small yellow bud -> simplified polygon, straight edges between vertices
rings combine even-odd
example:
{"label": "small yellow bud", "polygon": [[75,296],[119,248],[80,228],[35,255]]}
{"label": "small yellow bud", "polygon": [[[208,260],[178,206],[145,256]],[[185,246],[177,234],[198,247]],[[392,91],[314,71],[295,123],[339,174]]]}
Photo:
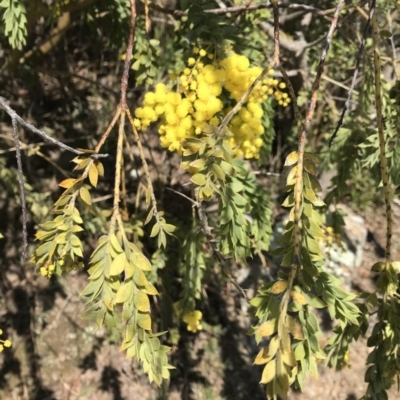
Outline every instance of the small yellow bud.
{"label": "small yellow bud", "polygon": [[204,49],[201,49],[199,52],[200,56],[202,57],[206,56],[207,53],[206,52]]}
{"label": "small yellow bud", "polygon": [[5,348],[6,347],[11,347],[12,344],[10,340],[5,340],[3,344]]}

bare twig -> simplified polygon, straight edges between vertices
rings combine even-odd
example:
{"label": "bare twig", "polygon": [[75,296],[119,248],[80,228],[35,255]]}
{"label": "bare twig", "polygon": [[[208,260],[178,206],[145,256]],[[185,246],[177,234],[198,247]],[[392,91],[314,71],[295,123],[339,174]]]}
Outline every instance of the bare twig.
{"label": "bare twig", "polygon": [[18,132],[18,127],[16,117],[12,117],[13,134],[16,152],[18,178],[20,190],[20,195],[22,214],[22,225],[23,229],[22,234],[23,243],[22,250],[22,262],[25,262],[27,254],[28,243],[27,230],[27,217],[26,204],[24,184],[24,179],[22,165],[21,155],[19,143]]}
{"label": "bare twig", "polygon": [[386,268],[389,268],[389,264],[391,263],[391,252],[393,229],[391,201],[391,193],[388,169],[385,138],[384,127],[384,117],[382,112],[383,108],[382,99],[381,66],[379,44],[380,37],[379,34],[379,29],[375,14],[376,0],[372,0],[371,5],[370,16],[372,27],[372,32],[374,51],[375,104],[377,116],[377,123],[380,154],[381,174],[385,202],[387,226],[386,231]]}
{"label": "bare twig", "polygon": [[121,174],[123,167],[123,146],[125,135],[124,129],[126,116],[129,111],[126,100],[126,95],[128,84],[131,59],[133,48],[135,35],[136,21],[136,5],[135,0],[130,0],[130,25],[128,42],[126,51],[123,71],[121,79],[121,88],[120,103],[117,111],[110,125],[96,148],[99,149],[101,145],[106,139],[117,119],[119,118],[119,124],[117,146],[115,168],[114,199],[113,202],[113,214],[110,226],[110,234],[114,231],[116,222],[121,230],[123,235],[125,235],[120,211],[119,203],[121,199]]}
{"label": "bare twig", "polygon": [[195,194],[197,199],[196,204],[197,210],[202,232],[203,232],[206,239],[211,249],[213,254],[218,260],[224,274],[242,295],[247,301],[248,299],[247,295],[245,291],[236,281],[232,276],[226,263],[225,259],[218,249],[216,243],[212,234],[212,228],[208,224],[208,219],[201,202],[198,197],[198,189]]}
{"label": "bare twig", "polygon": [[[221,8],[204,10],[204,12],[216,15],[221,15],[231,13],[241,13],[250,11],[254,11],[262,9],[269,9],[273,8],[273,2],[266,2],[258,4],[237,6]],[[308,12],[312,12],[318,15],[323,16],[332,13],[332,9],[324,11],[316,7],[300,4],[286,3],[280,2],[282,3],[278,3],[278,8],[288,9],[293,10],[300,10]],[[177,17],[181,17],[187,15],[186,11],[164,8],[159,6],[155,4],[151,4],[151,8],[163,13],[172,15]]]}
{"label": "bare twig", "polygon": [[364,49],[367,35],[371,24],[371,20],[374,13],[375,7],[373,6],[376,0],[373,0],[371,4],[370,10],[368,18],[363,34],[361,42],[357,56],[355,69],[353,75],[352,81],[348,93],[347,99],[344,106],[340,117],[334,132],[331,137],[329,143],[329,147],[330,147],[338,132],[343,123],[344,118],[347,110],[349,109],[351,96],[355,86],[358,74],[362,56]]}
{"label": "bare twig", "polygon": [[28,123],[22,118],[7,104],[6,99],[0,96],[0,107],[5,110],[7,114],[11,117],[12,120],[16,120],[19,124],[23,126],[32,132],[42,137],[45,141],[53,144],[64,150],[71,152],[78,155],[87,155],[91,158],[96,159],[108,157],[108,154],[89,154],[82,151],[77,150],[47,135],[47,134]]}

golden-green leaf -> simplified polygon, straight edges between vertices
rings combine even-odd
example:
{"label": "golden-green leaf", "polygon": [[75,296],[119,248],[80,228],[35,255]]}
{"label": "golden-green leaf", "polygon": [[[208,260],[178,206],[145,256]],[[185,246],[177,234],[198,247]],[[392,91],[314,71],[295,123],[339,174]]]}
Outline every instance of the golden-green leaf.
{"label": "golden-green leaf", "polygon": [[265,384],[266,384],[273,380],[276,374],[276,364],[275,360],[272,360],[265,366],[263,371],[262,376],[260,383]]}
{"label": "golden-green leaf", "polygon": [[89,158],[87,158],[80,161],[79,162],[75,168],[73,169],[76,170],[80,170],[86,168],[92,160]]}
{"label": "golden-green leaf", "polygon": [[262,324],[256,331],[256,335],[263,336],[261,337],[266,337],[270,336],[276,332],[277,328],[277,320],[278,319],[274,318]]}
{"label": "golden-green leaf", "polygon": [[149,295],[158,295],[158,291],[157,290],[154,286],[154,285],[149,282],[147,282],[142,290],[145,293]]}
{"label": "golden-green leaf", "polygon": [[304,153],[304,158],[310,162],[316,165],[318,165],[320,162],[318,157],[311,153],[307,152]]}
{"label": "golden-green leaf", "polygon": [[125,267],[126,258],[126,254],[123,252],[122,251],[112,262],[110,268],[110,273],[109,271],[110,276],[114,276],[118,275],[124,271]]}
{"label": "golden-green leaf", "polygon": [[135,284],[141,287],[145,287],[148,282],[145,275],[141,269],[136,268],[133,277]]}
{"label": "golden-green leaf", "polygon": [[296,360],[292,349],[290,347],[289,351],[282,351],[282,360],[284,363],[285,364],[292,367],[296,366]]}
{"label": "golden-green leaf", "polygon": [[79,193],[81,198],[84,202],[90,206],[92,203],[92,202],[89,190],[85,187],[82,186],[80,189]]}
{"label": "golden-green leaf", "polygon": [[76,181],[76,179],[72,178],[68,178],[59,183],[59,186],[64,188],[68,189],[74,185]]}
{"label": "golden-green leaf", "polygon": [[315,176],[316,175],[316,171],[315,166],[306,159],[304,161],[304,166],[307,172],[311,173],[310,174]]}
{"label": "golden-green leaf", "polygon": [[148,259],[144,255],[140,253],[136,253],[135,256],[135,265],[136,265],[141,269],[145,271],[151,271],[152,269],[151,265]]}
{"label": "golden-green leaf", "polygon": [[278,281],[270,288],[271,293],[275,294],[279,294],[283,292],[287,289],[288,285],[288,281],[284,280],[280,281]]}
{"label": "golden-green leaf", "polygon": [[147,313],[143,313],[139,312],[137,318],[137,322],[139,326],[140,327],[146,330],[151,330],[151,318],[149,314]]}
{"label": "golden-green leaf", "polygon": [[114,249],[117,253],[122,253],[123,251],[123,250],[120,243],[118,239],[114,233],[113,233],[109,236],[111,244]]}
{"label": "golden-green leaf", "polygon": [[138,291],[136,295],[135,294],[134,303],[136,308],[140,311],[144,312],[148,312],[150,309],[150,304],[149,299],[147,295],[141,291]]}
{"label": "golden-green leaf", "polygon": [[128,281],[120,286],[117,292],[115,299],[115,303],[124,303],[129,299],[131,295],[133,290],[133,286],[132,281]]}
{"label": "golden-green leaf", "polygon": [[292,291],[291,294],[292,299],[296,302],[302,305],[306,305],[307,304],[307,300],[304,294],[294,291]]}
{"label": "golden-green leaf", "polygon": [[102,163],[98,161],[96,161],[95,164],[96,167],[98,172],[98,175],[103,177],[104,175],[104,167]]}
{"label": "golden-green leaf", "polygon": [[268,362],[270,358],[268,356],[268,347],[265,347],[259,352],[254,361],[254,365],[260,365],[264,364]]}
{"label": "golden-green leaf", "polygon": [[290,171],[287,177],[287,181],[286,183],[288,186],[293,185],[295,184],[297,175],[298,168],[296,164]]}
{"label": "golden-green leaf", "polygon": [[285,166],[290,166],[296,164],[298,160],[298,151],[292,151],[287,157],[285,161],[284,167]]}
{"label": "golden-green leaf", "polygon": [[192,182],[199,186],[202,186],[206,184],[206,178],[204,174],[196,173],[198,174],[193,175],[191,179]]}
{"label": "golden-green leaf", "polygon": [[193,161],[188,164],[192,167],[200,170],[204,168],[205,166],[205,160],[202,158],[200,158]]}
{"label": "golden-green leaf", "polygon": [[[295,339],[301,340],[304,339],[304,336],[301,324],[294,318],[288,315],[286,318],[286,325],[289,331]],[[288,364],[286,365],[290,365],[292,364]]]}
{"label": "golden-green leaf", "polygon": [[99,175],[97,167],[93,164],[92,165],[89,170],[88,177],[89,175],[89,180],[93,187],[96,187],[98,182],[98,177]]}

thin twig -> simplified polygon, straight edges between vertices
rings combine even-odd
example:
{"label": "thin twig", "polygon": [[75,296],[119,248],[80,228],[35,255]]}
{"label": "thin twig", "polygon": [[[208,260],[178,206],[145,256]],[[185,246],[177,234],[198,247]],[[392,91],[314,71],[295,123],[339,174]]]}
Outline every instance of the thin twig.
{"label": "thin twig", "polygon": [[155,197],[154,191],[151,180],[149,168],[144,154],[144,150],[138,133],[136,128],[134,124],[134,120],[131,114],[129,109],[127,109],[126,112],[131,125],[132,130],[134,134],[135,139],[138,146],[140,157],[142,162],[146,177],[148,188],[149,191],[153,209],[153,213],[158,223],[160,223],[157,205],[157,201]]}
{"label": "thin twig", "polygon": [[9,116],[10,116],[12,120],[15,119],[18,123],[26,128],[32,132],[42,137],[45,141],[53,144],[64,150],[69,151],[75,154],[80,155],[87,155],[91,158],[96,159],[108,157],[108,154],[89,154],[82,151],[77,150],[47,135],[47,134],[28,123],[22,118],[7,104],[6,99],[0,96],[0,107],[4,109]]}
{"label": "thin twig", "polygon": [[198,215],[202,231],[211,249],[213,254],[218,260],[224,274],[242,295],[247,301],[248,299],[247,295],[245,291],[235,280],[232,276],[226,263],[225,259],[218,249],[216,243],[212,234],[212,228],[208,224],[208,220],[207,215],[203,208],[202,204],[198,196],[198,189],[196,192],[197,203],[196,206],[198,211]]}
{"label": "thin twig", "polygon": [[[259,3],[261,4],[247,5],[237,6],[222,8],[210,9],[204,10],[204,12],[216,15],[221,15],[231,13],[241,13],[250,11],[254,11],[264,9],[269,9],[273,8],[273,2]],[[312,12],[318,15],[324,16],[328,14],[332,13],[332,9],[326,10],[322,10],[316,7],[301,4],[285,3],[278,3],[278,8],[288,9],[293,10],[300,10],[308,12]],[[187,15],[187,11],[180,11],[182,10],[164,8],[152,3],[149,5],[155,10],[163,13],[172,15],[178,17],[182,17]]]}
{"label": "thin twig", "polygon": [[26,259],[27,255],[28,242],[27,227],[27,215],[25,194],[24,181],[21,154],[19,143],[18,130],[18,125],[15,116],[12,117],[13,134],[16,152],[18,178],[20,190],[20,195],[22,214],[22,237],[23,241],[22,252],[22,263],[24,263]]}
{"label": "thin twig", "polygon": [[194,206],[198,206],[198,203],[194,200],[188,196],[178,191],[168,187],[166,187],[166,189],[179,195],[191,202]]}
{"label": "thin twig", "polygon": [[[121,88],[120,103],[117,111],[110,125],[95,149],[99,149],[104,142],[119,116],[119,124],[117,146],[115,168],[114,199],[113,202],[113,215],[111,220],[109,232],[113,233],[116,222],[121,229],[123,226],[120,211],[119,203],[121,199],[121,172],[123,168],[123,147],[125,136],[124,128],[125,126],[125,117],[129,111],[126,100],[126,95],[128,84],[131,59],[133,48],[135,35],[136,21],[136,5],[135,0],[130,0],[130,22],[129,37],[126,51],[123,71],[121,79]],[[122,228],[122,234],[125,235],[125,234]]]}
{"label": "thin twig", "polygon": [[372,0],[370,13],[371,17],[374,52],[375,97],[375,103],[377,118],[378,136],[380,153],[381,175],[385,200],[387,225],[386,232],[386,258],[386,268],[388,268],[391,261],[391,252],[393,224],[392,218],[391,197],[391,190],[389,184],[389,180],[384,129],[384,119],[382,111],[383,108],[382,99],[381,68],[379,45],[380,36],[379,35],[379,29],[375,14],[376,0]]}
{"label": "thin twig", "polygon": [[368,19],[366,23],[361,42],[357,56],[355,69],[353,75],[352,81],[349,89],[347,98],[337,125],[334,132],[331,137],[329,143],[329,147],[330,147],[338,132],[343,123],[344,118],[347,110],[349,109],[351,96],[354,89],[359,71],[362,56],[365,46],[366,39],[371,23],[372,15],[373,17],[375,7],[372,5],[376,2],[373,0],[370,9]]}

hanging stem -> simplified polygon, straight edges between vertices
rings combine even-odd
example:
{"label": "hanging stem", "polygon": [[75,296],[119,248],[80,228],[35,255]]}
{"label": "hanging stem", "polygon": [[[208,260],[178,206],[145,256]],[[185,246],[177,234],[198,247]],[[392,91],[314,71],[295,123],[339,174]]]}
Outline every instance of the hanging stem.
{"label": "hanging stem", "polygon": [[[375,101],[380,152],[381,173],[386,209],[387,230],[386,235],[386,268],[391,261],[392,225],[392,220],[391,197],[389,182],[387,160],[385,147],[384,124],[382,111],[381,80],[380,74],[381,74],[380,56],[379,45],[379,30],[375,14],[375,12],[372,17],[373,42],[374,50],[374,63],[375,85]],[[375,4],[371,7],[375,8]]]}

